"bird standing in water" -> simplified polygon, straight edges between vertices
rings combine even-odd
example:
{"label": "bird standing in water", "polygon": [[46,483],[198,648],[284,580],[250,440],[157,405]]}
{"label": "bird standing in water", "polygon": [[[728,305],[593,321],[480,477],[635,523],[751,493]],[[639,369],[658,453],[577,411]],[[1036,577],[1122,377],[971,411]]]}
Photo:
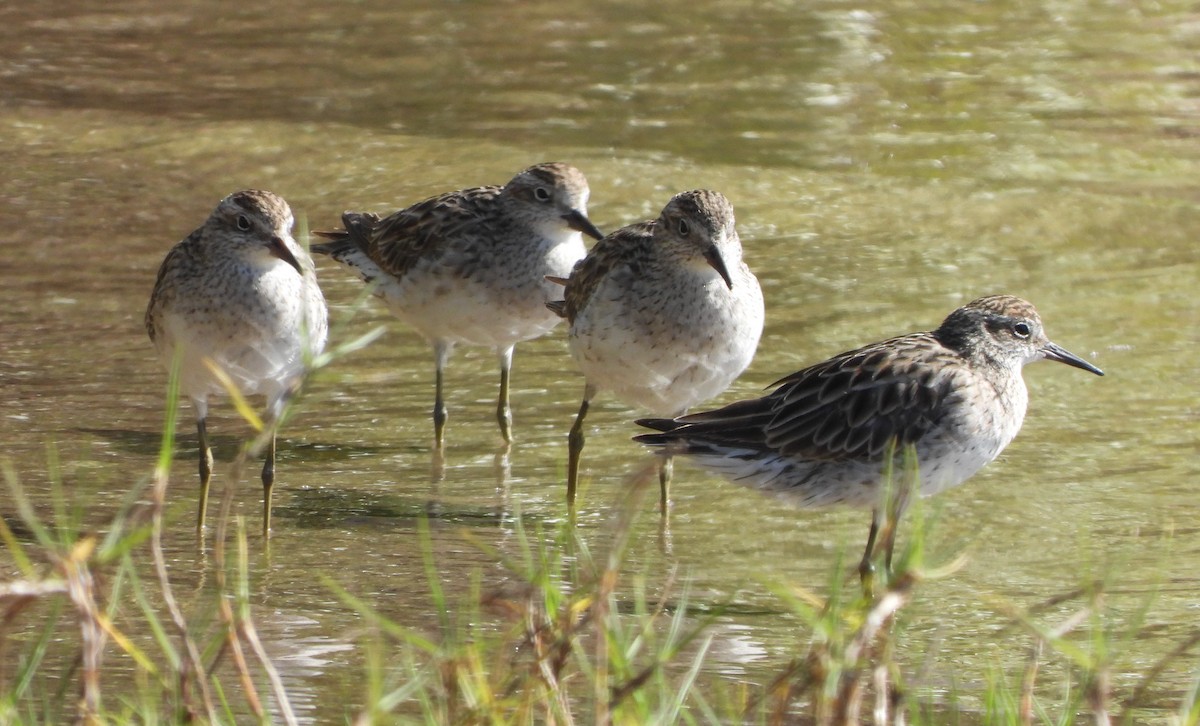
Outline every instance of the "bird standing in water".
{"label": "bird standing in water", "polygon": [[[723,474],[733,481],[805,508],[842,504],[873,509],[872,522],[860,570],[865,583],[870,576],[887,485],[885,471],[900,471],[906,451],[916,454],[920,495],[928,496],[963,483],[1010,444],[1021,427],[1029,398],[1021,371],[1026,364],[1043,359],[1058,361],[1103,376],[1103,371],[1047,339],[1039,315],[1029,302],[1007,294],[977,299],[951,313],[936,330],[902,336],[849,351],[785,377],[769,395],[678,418],[646,419],[637,423],[660,432],[634,437],[669,454],[686,454],[703,467]],[[895,527],[885,543],[886,566],[890,569]]]}
{"label": "bird standing in water", "polygon": [[[569,350],[586,379],[582,402],[569,436],[568,503],[574,506],[584,439],[583,424],[591,401],[599,390],[609,390],[621,400],[661,415],[676,416],[724,391],[744,371],[754,356],[764,323],[764,304],[758,280],[744,263],[732,205],[720,192],[698,189],[673,196],[657,219],[626,226],[600,241],[564,281],[564,299],[549,306],[569,321]],[[665,511],[669,503],[670,459],[660,467],[661,507]]]}
{"label": "bird standing in water", "polygon": [[560,320],[544,308],[555,290],[545,277],[564,275],[587,253],[580,233],[599,239],[603,236],[587,217],[588,184],[580,170],[562,163],[544,163],[525,169],[505,185],[465,189],[436,196],[382,218],[370,213],[345,212],[342,230],[315,233],[331,241],[311,247],[352,268],[397,317],[411,325],[433,346],[436,370],[433,417],[435,449],[442,450],[447,413],[443,393],[443,372],[455,344],[491,347],[500,361],[500,390],[496,415],[504,441],[512,442],[509,379],[514,345],[547,334]]}
{"label": "bird standing in water", "polygon": [[[170,250],[160,267],[145,317],[146,330],[168,369],[178,355],[180,390],[191,399],[196,416],[199,444],[200,497],[198,527],[204,526],[213,459],[207,437],[206,422],[209,397],[227,392],[214,366],[244,395],[263,394],[268,399],[268,414],[275,419],[304,371],[305,362],[323,350],[327,336],[327,311],[310,256],[292,237],[293,215],[286,201],[271,192],[248,190],[234,193],[222,200],[203,225]],[[264,492],[264,533],[269,532],[275,457],[275,436],[271,436],[262,473]]]}

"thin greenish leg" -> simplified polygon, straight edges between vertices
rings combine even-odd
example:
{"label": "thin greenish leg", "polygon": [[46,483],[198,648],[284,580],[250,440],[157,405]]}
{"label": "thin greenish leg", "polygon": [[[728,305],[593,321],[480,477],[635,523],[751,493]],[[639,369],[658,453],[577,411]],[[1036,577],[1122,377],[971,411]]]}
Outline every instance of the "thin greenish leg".
{"label": "thin greenish leg", "polygon": [[587,383],[577,416],[568,436],[569,450],[567,492],[567,500],[569,508],[573,510],[575,505],[579,471],[579,463],[585,440],[583,429],[583,424],[589,408],[591,398],[595,395],[595,387]]}
{"label": "thin greenish leg", "polygon": [[901,486],[894,492],[887,508],[888,512],[883,531],[883,536],[885,547],[885,565],[887,577],[890,583],[893,573],[892,567],[894,551],[900,520],[907,508],[909,496],[917,482],[909,480],[909,471],[915,472],[915,459],[913,463],[905,462],[905,474]]}
{"label": "thin greenish leg", "polygon": [[663,516],[667,515],[670,504],[670,486],[673,476],[673,463],[674,457],[670,454],[665,454],[662,458],[659,470],[660,492],[660,511]]}
{"label": "thin greenish leg", "polygon": [[274,481],[276,446],[276,438],[274,432],[272,432],[266,453],[262,474],[262,479],[264,494],[263,533],[265,539],[269,535],[271,524],[272,493]]}
{"label": "thin greenish leg", "polygon": [[873,589],[875,570],[872,560],[880,526],[879,511],[876,507],[872,512],[872,519],[865,551],[859,566],[860,578],[863,590],[867,597],[871,598],[873,594]]}
{"label": "thin greenish leg", "polygon": [[448,413],[444,402],[443,389],[444,369],[450,353],[450,344],[442,341],[438,341],[434,343],[436,372],[435,383],[435,403],[433,413],[433,417],[435,437],[435,448],[441,449],[444,442],[444,430],[448,417]]}
{"label": "thin greenish leg", "polygon": [[[660,512],[663,517],[667,516],[670,505],[670,486],[673,476],[673,465],[674,455],[668,450],[662,457],[659,470],[660,492]],[[676,418],[687,414],[687,408],[674,412],[671,417]]]}
{"label": "thin greenish leg", "polygon": [[213,456],[207,440],[205,418],[197,418],[197,425],[199,452],[198,451],[200,484],[199,505],[197,524],[197,529],[201,530],[205,527],[206,515],[213,462]]}
{"label": "thin greenish leg", "polygon": [[511,443],[513,439],[511,434],[512,422],[512,416],[510,406],[510,375],[513,352],[513,346],[510,346],[499,352],[500,372],[500,390],[497,407],[497,419],[503,439],[506,443]]}

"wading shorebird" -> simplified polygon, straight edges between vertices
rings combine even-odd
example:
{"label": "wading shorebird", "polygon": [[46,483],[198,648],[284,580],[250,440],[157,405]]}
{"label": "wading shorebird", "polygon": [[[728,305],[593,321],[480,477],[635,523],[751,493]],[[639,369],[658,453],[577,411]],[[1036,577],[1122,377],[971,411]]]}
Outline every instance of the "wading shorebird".
{"label": "wading shorebird", "polygon": [[[673,196],[658,218],[624,227],[599,242],[564,281],[564,299],[549,306],[569,321],[569,349],[586,380],[581,406],[569,435],[568,504],[574,505],[584,440],[583,425],[591,400],[601,390],[611,391],[618,399],[660,415],[678,416],[697,404],[722,393],[753,359],[764,324],[764,304],[758,280],[744,263],[732,205],[721,193],[698,189]],[[672,466],[669,457],[660,467],[661,509],[667,511]]]}
{"label": "wading shorebird", "polygon": [[[669,454],[686,454],[703,467],[723,474],[733,481],[805,508],[841,504],[873,509],[866,550],[859,568],[865,583],[870,575],[888,486],[885,471],[901,471],[905,452],[915,453],[920,495],[928,496],[963,483],[994,458],[1014,439],[1022,424],[1029,396],[1021,372],[1026,364],[1043,359],[1058,361],[1103,376],[1098,368],[1047,339],[1035,307],[1018,297],[998,295],[978,299],[952,312],[936,330],[905,335],[846,352],[783,378],[769,395],[678,418],[646,419],[637,423],[660,432],[634,437]],[[890,570],[895,530],[894,523],[885,543],[886,567]]]}
{"label": "wading shorebird", "polygon": [[[179,389],[193,401],[199,440],[200,497],[198,527],[204,526],[213,459],[207,438],[206,423],[209,396],[228,393],[213,367],[218,368],[243,395],[264,394],[268,400],[268,415],[274,420],[303,374],[306,361],[323,350],[327,336],[327,310],[310,257],[292,236],[293,214],[286,201],[271,192],[248,190],[233,193],[221,201],[203,225],[169,251],[159,270],[145,317],[146,329],[168,369],[179,356]],[[272,432],[262,473],[264,492],[264,533],[269,532],[275,457],[275,437]]]}
{"label": "wading shorebird", "polygon": [[563,163],[544,163],[525,169],[505,185],[465,189],[432,197],[382,219],[371,213],[345,212],[342,230],[315,233],[331,241],[311,247],[354,269],[395,315],[413,327],[434,347],[436,386],[433,414],[435,449],[442,449],[447,412],[443,395],[443,371],[455,344],[491,347],[497,353],[500,365],[500,390],[496,414],[503,440],[511,442],[512,417],[509,402],[509,378],[514,345],[545,335],[560,321],[544,307],[556,290],[545,278],[564,275],[587,253],[580,233],[599,239],[603,236],[586,215],[589,187],[582,172]]}

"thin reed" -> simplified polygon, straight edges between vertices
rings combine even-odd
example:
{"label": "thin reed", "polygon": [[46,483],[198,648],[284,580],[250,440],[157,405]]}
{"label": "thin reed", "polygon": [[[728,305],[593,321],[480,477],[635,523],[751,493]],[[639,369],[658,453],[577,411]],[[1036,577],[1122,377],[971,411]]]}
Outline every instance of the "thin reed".
{"label": "thin reed", "polygon": [[[896,624],[930,579],[953,577],[962,560],[929,566],[923,548],[929,526],[917,505],[907,519],[908,541],[890,573],[878,562],[881,575],[867,592],[840,560],[820,590],[777,581],[763,583],[801,627],[791,661],[753,687],[724,681],[709,667],[714,625],[725,615],[720,604],[694,608],[687,573],[672,571],[653,583],[629,566],[627,555],[636,520],[648,510],[646,496],[658,479],[652,466],[630,478],[600,535],[586,536],[569,518],[552,527],[515,515],[516,554],[469,535],[467,540],[505,568],[502,584],[486,586],[477,572],[463,595],[447,595],[425,520],[419,528],[430,612],[437,614],[436,628],[416,629],[384,614],[374,602],[326,575],[323,582],[360,625],[356,647],[363,666],[361,693],[345,703],[344,719],[353,723],[627,724],[676,723],[842,724],[967,723],[1007,724],[1142,723],[1151,692],[1166,669],[1195,662],[1200,626],[1195,626],[1123,692],[1114,688],[1113,663],[1143,624],[1138,620],[1116,629],[1105,610],[1111,577],[1093,577],[1029,610],[989,603],[1029,636],[1017,672],[996,672],[983,693],[935,697],[907,680],[904,629]],[[152,472],[134,484],[103,532],[81,530],[80,506],[63,485],[56,451],[47,452],[53,503],[50,514],[38,512],[12,463],[0,463],[17,517],[0,521],[0,534],[16,574],[0,584],[0,723],[299,723],[287,685],[257,633],[247,523],[232,515],[233,484],[272,433],[265,423],[234,460],[222,495],[212,548],[213,581],[182,605],[163,546],[164,530],[187,523],[186,502],[168,505],[178,392],[173,374],[158,458]],[[1162,723],[1200,724],[1200,669],[1171,712],[1154,714]],[[314,370],[368,343],[370,336],[340,346],[311,364]],[[1045,683],[1046,664],[1065,674],[1063,683]],[[976,709],[958,708],[967,699],[982,704]],[[1048,622],[1046,612],[1073,611]]]}

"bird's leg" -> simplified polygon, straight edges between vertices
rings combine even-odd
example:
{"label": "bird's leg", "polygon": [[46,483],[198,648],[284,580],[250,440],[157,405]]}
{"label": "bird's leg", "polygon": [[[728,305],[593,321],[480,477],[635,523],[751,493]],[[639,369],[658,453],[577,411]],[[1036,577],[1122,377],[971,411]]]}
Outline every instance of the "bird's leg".
{"label": "bird's leg", "polygon": [[263,485],[264,495],[263,534],[265,538],[269,536],[271,521],[272,492],[274,480],[276,445],[276,436],[272,430],[261,475]]}
{"label": "bird's leg", "polygon": [[[663,517],[667,516],[670,504],[670,486],[673,475],[673,455],[669,449],[662,456],[659,470],[660,492],[660,513]],[[687,414],[686,408],[673,413],[672,418],[677,418]]]}
{"label": "bird's leg", "polygon": [[662,516],[659,521],[658,540],[660,552],[664,555],[669,556],[673,555],[673,539],[670,526],[670,519],[666,516]]}
{"label": "bird's leg", "polygon": [[197,524],[197,529],[202,530],[205,525],[213,458],[211,450],[208,444],[206,432],[206,418],[202,415],[197,417],[199,473],[200,481],[199,506]]}
{"label": "bird's leg", "polygon": [[509,481],[511,477],[511,462],[510,458],[511,450],[511,444],[507,442],[496,452],[494,459],[494,467],[497,489],[504,492],[506,499],[509,491]]}
{"label": "bird's leg", "polygon": [[444,441],[444,429],[448,416],[443,397],[443,372],[450,353],[450,344],[438,340],[435,344],[435,364],[436,368],[435,389],[435,402],[432,414],[433,418],[435,438],[435,448],[441,449]]}
{"label": "bird's leg", "polygon": [[443,369],[439,366],[436,371],[436,388],[434,409],[432,413],[434,426],[435,440],[435,448],[441,449],[444,442],[444,429],[448,417],[443,396]]}
{"label": "bird's leg", "polygon": [[574,509],[579,473],[579,461],[585,440],[583,429],[583,423],[588,411],[591,399],[596,393],[595,387],[590,384],[586,384],[582,402],[568,437],[569,449],[567,493],[568,508]]}
{"label": "bird's leg", "polygon": [[659,470],[660,492],[660,514],[665,517],[668,513],[670,500],[669,495],[670,486],[673,475],[673,456],[669,453],[662,456]]}
{"label": "bird's leg", "polygon": [[497,418],[502,436],[505,442],[512,443],[511,431],[512,423],[512,417],[509,398],[510,383],[510,373],[514,346],[509,346],[499,352],[500,372],[500,390],[497,407]]}
{"label": "bird's leg", "polygon": [[890,581],[892,577],[892,567],[894,551],[899,522],[905,507],[905,501],[893,502],[893,505],[889,510],[883,532],[883,544],[885,548],[885,570]]}
{"label": "bird's leg", "polygon": [[885,558],[885,572],[890,583],[893,572],[892,567],[895,544],[900,520],[907,507],[909,496],[918,483],[910,478],[909,471],[915,473],[915,461],[911,464],[905,463],[904,475],[901,479],[900,484],[892,489],[885,509],[886,515],[883,526],[882,535]]}
{"label": "bird's leg", "polygon": [[436,446],[432,449],[431,456],[431,482],[435,484],[442,482],[445,477],[445,458],[443,449]]}
{"label": "bird's leg", "polygon": [[880,527],[879,511],[877,507],[872,512],[872,519],[865,551],[859,566],[860,578],[864,593],[870,599],[873,595],[875,568],[872,561],[875,547]]}

